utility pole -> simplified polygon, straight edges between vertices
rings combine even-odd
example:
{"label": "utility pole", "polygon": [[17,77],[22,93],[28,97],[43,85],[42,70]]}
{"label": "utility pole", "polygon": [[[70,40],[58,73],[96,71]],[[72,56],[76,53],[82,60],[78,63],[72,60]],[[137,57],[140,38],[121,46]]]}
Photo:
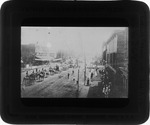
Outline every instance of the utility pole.
{"label": "utility pole", "polygon": [[78,68],[78,97],[79,95],[79,66]]}
{"label": "utility pole", "polygon": [[84,85],[86,85],[86,57],[84,52],[84,59],[85,65],[84,69],[85,67],[84,74]]}
{"label": "utility pole", "polygon": [[79,62],[77,59],[78,70],[78,74],[77,85],[77,91],[76,96],[78,99],[79,95],[79,64],[78,66]]}

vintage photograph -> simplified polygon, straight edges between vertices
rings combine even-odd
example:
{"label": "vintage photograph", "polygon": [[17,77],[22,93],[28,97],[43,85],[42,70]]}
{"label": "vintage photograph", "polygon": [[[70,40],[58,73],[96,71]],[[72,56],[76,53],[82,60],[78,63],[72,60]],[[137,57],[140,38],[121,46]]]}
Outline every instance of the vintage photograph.
{"label": "vintage photograph", "polygon": [[20,94],[21,98],[128,98],[128,27],[36,27],[22,26],[21,29],[21,77],[20,86],[21,92]]}

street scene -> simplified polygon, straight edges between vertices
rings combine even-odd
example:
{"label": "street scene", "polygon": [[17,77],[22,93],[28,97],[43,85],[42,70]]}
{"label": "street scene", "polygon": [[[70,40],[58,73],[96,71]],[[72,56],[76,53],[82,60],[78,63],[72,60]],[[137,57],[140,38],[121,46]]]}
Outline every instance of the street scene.
{"label": "street scene", "polygon": [[23,26],[25,27],[21,27],[21,84],[20,82],[21,95],[20,93],[21,98],[128,98],[128,27],[27,27]]}

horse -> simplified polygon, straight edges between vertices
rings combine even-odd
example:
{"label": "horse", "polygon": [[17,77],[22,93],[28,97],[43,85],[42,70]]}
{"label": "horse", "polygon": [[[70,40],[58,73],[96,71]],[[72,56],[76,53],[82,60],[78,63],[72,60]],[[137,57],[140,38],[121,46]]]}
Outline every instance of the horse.
{"label": "horse", "polygon": [[49,70],[50,74],[55,72],[54,69],[50,68]]}
{"label": "horse", "polygon": [[29,75],[29,83],[34,83],[35,81],[35,74],[33,73]]}
{"label": "horse", "polygon": [[28,77],[24,77],[22,82],[23,86],[24,84],[25,86],[28,79]]}
{"label": "horse", "polygon": [[42,72],[39,74],[39,80],[42,80],[40,79],[44,80],[45,74],[46,73]]}
{"label": "horse", "polygon": [[39,75],[39,73],[37,72],[33,75],[35,75],[35,80],[37,80]]}
{"label": "horse", "polygon": [[30,75],[25,77],[24,77],[22,82],[22,86],[26,86],[31,84],[31,83],[35,82],[35,78],[33,74]]}
{"label": "horse", "polygon": [[46,72],[45,75],[46,79],[50,74],[49,72]]}
{"label": "horse", "polygon": [[45,72],[45,78],[46,78],[50,75],[50,71],[49,73],[46,69]]}
{"label": "horse", "polygon": [[24,77],[21,85],[21,90],[24,90],[26,85],[27,85],[29,78],[30,77]]}
{"label": "horse", "polygon": [[35,73],[33,73],[29,75],[29,77],[31,80],[35,80],[36,76]]}

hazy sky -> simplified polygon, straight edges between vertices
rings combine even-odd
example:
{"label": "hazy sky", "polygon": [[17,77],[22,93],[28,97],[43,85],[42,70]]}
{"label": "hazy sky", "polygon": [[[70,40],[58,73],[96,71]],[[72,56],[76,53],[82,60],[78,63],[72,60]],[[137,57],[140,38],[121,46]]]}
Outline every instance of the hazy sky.
{"label": "hazy sky", "polygon": [[39,45],[46,46],[50,48],[50,50],[55,51],[55,52],[59,50],[65,50],[69,52],[70,50],[76,53],[77,54],[85,52],[87,56],[88,55],[92,55],[91,56],[95,54],[101,53],[102,45],[103,42],[108,40],[109,38],[115,30],[123,30],[126,28],[120,27],[22,27],[21,30],[21,44],[26,44],[35,43],[36,45],[37,41]]}

